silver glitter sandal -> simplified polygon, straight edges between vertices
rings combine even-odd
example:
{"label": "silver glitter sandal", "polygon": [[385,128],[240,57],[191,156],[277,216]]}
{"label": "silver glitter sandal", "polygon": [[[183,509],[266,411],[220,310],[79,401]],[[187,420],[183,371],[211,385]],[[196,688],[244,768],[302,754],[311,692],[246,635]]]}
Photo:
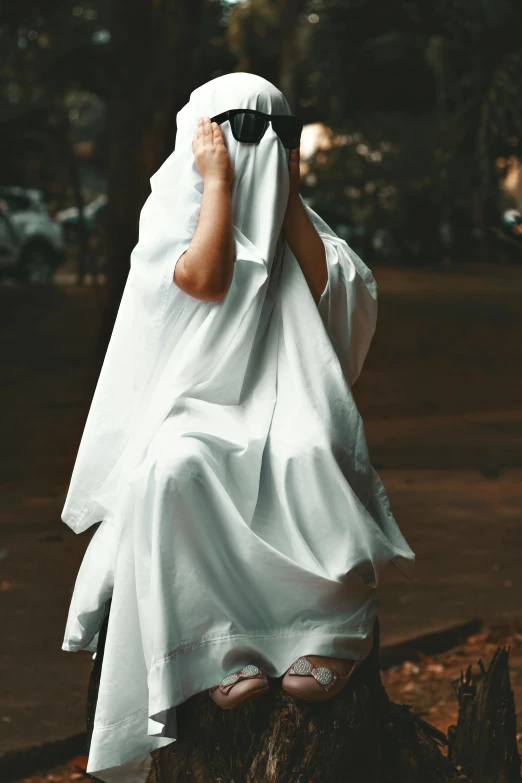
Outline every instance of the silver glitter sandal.
{"label": "silver glitter sandal", "polygon": [[[315,666],[306,656],[302,656],[293,663],[284,676],[282,682],[282,689],[299,698],[310,701],[326,701],[332,698],[343,689],[362,661],[354,661],[351,669],[347,675],[341,676],[335,668],[323,666]],[[313,656],[321,658],[324,656]],[[321,688],[317,687],[316,682]]]}
{"label": "silver glitter sandal", "polygon": [[[269,684],[266,674],[263,669],[253,664],[248,664],[244,668],[238,672],[227,676],[216,686],[209,689],[209,694],[215,703],[223,709],[231,709],[244,702],[254,700],[269,690]],[[230,692],[234,689],[232,695]]]}

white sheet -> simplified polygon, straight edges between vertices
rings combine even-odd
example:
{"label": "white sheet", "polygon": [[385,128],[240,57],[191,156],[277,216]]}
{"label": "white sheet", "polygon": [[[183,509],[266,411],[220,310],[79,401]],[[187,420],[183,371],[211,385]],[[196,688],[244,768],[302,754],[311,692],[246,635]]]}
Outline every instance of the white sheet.
{"label": "white sheet", "polygon": [[197,89],[179,114],[176,149],[151,180],[152,192],[141,213],[139,241],[132,255],[130,274],[82,439],[62,520],[78,533],[101,521],[87,550],[75,584],[62,649],[94,651],[108,599],[112,601],[88,772],[109,783],[145,783],[151,751],[176,739],[176,705],[252,661],[265,667],[269,676],[278,677],[303,653],[362,659],[370,649],[377,606],[376,588],[383,568],[390,561],[409,577],[415,557],[398,529],[383,486],[370,461],[363,424],[350,390],[360,373],[375,330],[377,315],[377,287],[370,269],[312,210],[306,207],[325,245],[329,280],[317,307],[281,229],[288,193],[287,154],[271,126],[256,146],[234,141],[228,122],[221,126],[235,169],[233,200],[236,260],[232,285],[222,303],[204,303],[188,296],[171,281],[176,261],[189,244],[198,219],[202,182],[192,157],[191,140],[198,116],[240,107],[290,114],[283,95],[261,77],[236,73],[217,78]]}

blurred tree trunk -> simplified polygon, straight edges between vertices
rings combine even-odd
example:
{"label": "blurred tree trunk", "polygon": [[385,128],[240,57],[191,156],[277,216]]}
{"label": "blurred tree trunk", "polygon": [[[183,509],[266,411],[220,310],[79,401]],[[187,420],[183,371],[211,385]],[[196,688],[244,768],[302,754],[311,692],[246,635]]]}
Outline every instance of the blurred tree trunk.
{"label": "blurred tree trunk", "polygon": [[131,3],[120,0],[113,0],[111,14],[111,73],[112,93],[110,107],[108,238],[108,297],[101,337],[101,349],[104,354],[109,340],[130,266],[130,255],[137,242],[140,211],[150,191],[149,179],[174,147],[175,114],[186,103],[195,85],[192,81],[194,54],[197,49],[203,0],[135,0]]}
{"label": "blurred tree trunk", "polygon": [[237,69],[261,75],[276,85],[285,95],[293,111],[297,110],[296,79],[296,71],[302,54],[300,50],[298,38],[299,28],[299,17],[307,5],[308,0],[250,0],[250,3],[235,3],[227,33],[228,45],[237,58]]}
{"label": "blurred tree trunk", "polygon": [[295,85],[295,75],[297,58],[296,45],[297,24],[299,16],[306,4],[307,0],[286,0],[282,3],[280,21],[280,40],[279,87],[286,97],[293,111],[297,111],[296,105],[297,99]]}

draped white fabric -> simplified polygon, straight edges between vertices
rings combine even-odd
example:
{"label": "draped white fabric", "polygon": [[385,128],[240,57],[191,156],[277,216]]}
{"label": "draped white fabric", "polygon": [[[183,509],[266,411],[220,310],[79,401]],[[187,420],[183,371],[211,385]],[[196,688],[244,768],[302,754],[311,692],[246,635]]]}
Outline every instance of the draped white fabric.
{"label": "draped white fabric", "polygon": [[265,667],[269,676],[280,677],[298,656],[311,653],[358,659],[368,654],[377,607],[376,589],[383,567],[391,561],[409,577],[415,557],[396,525],[384,487],[370,461],[363,424],[350,390],[360,373],[375,330],[377,315],[377,286],[370,270],[312,209],[306,208],[327,249],[328,283],[316,306],[297,260],[284,240],[281,228],[288,195],[287,154],[271,126],[257,145],[236,143],[227,122],[221,126],[236,174],[232,192],[236,260],[232,284],[223,302],[205,303],[187,295],[172,282],[175,263],[189,244],[197,224],[203,186],[190,148],[198,117],[234,108],[255,108],[271,113],[291,113],[283,94],[259,76],[237,73],[216,78],[194,91],[179,115],[175,150],[151,180],[152,192],[143,208],[128,280],[84,431],[62,517],[78,533],[100,521],[79,570],[67,620],[63,650],[96,650],[100,624],[112,599],[96,715],[87,771],[108,783],[144,783],[150,764],[149,752],[176,739],[176,705],[252,661]]}

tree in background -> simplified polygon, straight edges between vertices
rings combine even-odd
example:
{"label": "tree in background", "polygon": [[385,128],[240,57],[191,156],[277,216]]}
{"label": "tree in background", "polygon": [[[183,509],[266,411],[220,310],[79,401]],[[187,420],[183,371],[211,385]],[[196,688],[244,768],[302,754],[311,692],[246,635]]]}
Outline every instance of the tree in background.
{"label": "tree in background", "polygon": [[433,56],[433,67],[440,75],[439,102],[441,106],[439,170],[446,200],[455,215],[455,233],[460,235],[460,245],[469,244],[474,227],[478,240],[472,257],[488,261],[497,259],[503,249],[499,246],[497,225],[499,212],[499,158],[506,156],[520,156],[522,144],[522,20],[518,4],[511,0],[486,0],[482,3],[470,4],[460,0],[445,4],[437,4],[432,24],[433,38],[439,42]]}
{"label": "tree in background", "polygon": [[111,7],[110,29],[111,33],[109,178],[108,247],[109,290],[106,328],[101,340],[108,341],[128,272],[130,255],[137,241],[139,214],[148,194],[150,177],[163,161],[167,147],[167,135],[173,124],[173,116],[186,100],[193,85],[194,57],[199,36],[203,0],[169,0],[159,3],[148,0],[137,0],[131,4],[122,0],[114,0]]}
{"label": "tree in background", "polygon": [[129,269],[129,259],[138,237],[139,214],[150,190],[149,180],[174,147],[176,114],[189,99],[191,91],[200,83],[222,72],[216,64],[231,70],[234,60],[228,53],[222,31],[222,9],[219,3],[202,0],[137,0],[131,4],[122,0],[113,0],[111,16],[111,72],[109,174],[109,242],[108,261],[109,281],[108,304],[101,344],[107,345]]}
{"label": "tree in background", "polygon": [[299,61],[303,55],[304,48],[300,39],[303,28],[304,12],[310,5],[309,0],[249,0],[249,2],[229,3],[229,22],[227,39],[231,49],[238,57],[237,70],[260,74],[280,87],[294,111],[299,104],[297,93],[296,74]]}

